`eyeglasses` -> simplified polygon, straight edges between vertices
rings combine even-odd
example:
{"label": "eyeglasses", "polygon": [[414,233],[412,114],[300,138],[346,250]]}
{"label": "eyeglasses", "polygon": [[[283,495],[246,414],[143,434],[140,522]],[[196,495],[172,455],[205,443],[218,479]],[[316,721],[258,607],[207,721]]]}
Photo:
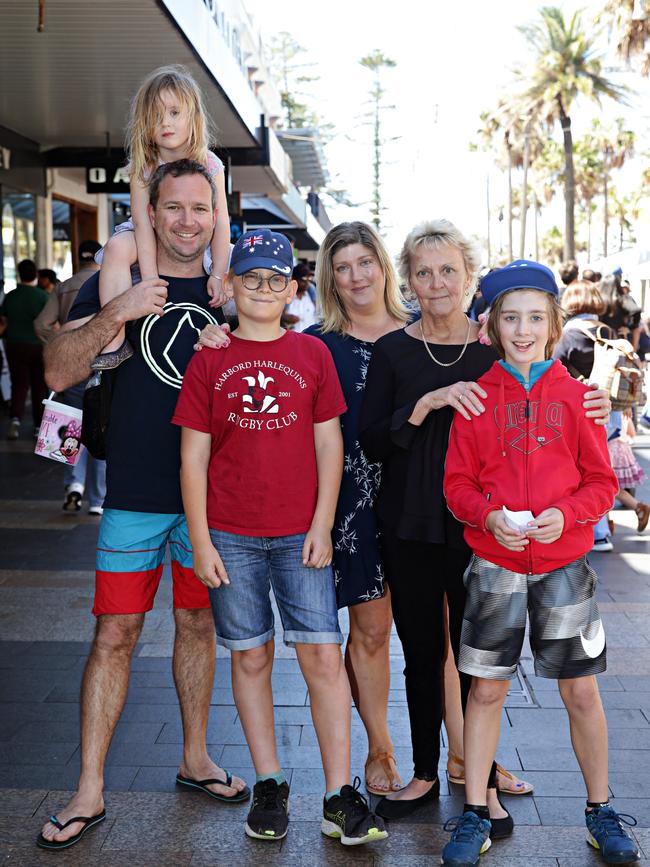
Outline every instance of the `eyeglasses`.
{"label": "eyeglasses", "polygon": [[268,285],[270,290],[275,293],[281,293],[286,289],[289,282],[289,278],[279,274],[273,274],[270,278],[264,277],[255,272],[248,272],[242,275],[242,282],[245,289],[252,291],[259,290],[265,281]]}

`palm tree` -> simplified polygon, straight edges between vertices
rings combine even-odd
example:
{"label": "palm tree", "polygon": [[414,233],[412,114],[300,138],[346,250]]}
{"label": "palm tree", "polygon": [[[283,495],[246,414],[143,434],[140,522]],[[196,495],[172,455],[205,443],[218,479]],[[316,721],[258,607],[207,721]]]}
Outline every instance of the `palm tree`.
{"label": "palm tree", "polygon": [[381,84],[381,70],[395,67],[397,63],[377,48],[372,52],[360,59],[359,63],[365,68],[372,72],[374,77],[373,86],[370,93],[373,104],[373,127],[374,131],[373,142],[374,157],[373,162],[373,192],[371,212],[374,225],[379,233],[381,225],[381,186],[380,182],[381,160],[381,150],[384,143],[381,134],[381,110],[392,107],[381,104],[386,91]]}
{"label": "palm tree", "polygon": [[618,102],[626,102],[627,89],[614,83],[603,76],[601,59],[594,54],[594,33],[588,35],[583,28],[581,17],[577,11],[567,22],[560,7],[542,7],[538,20],[520,28],[534,54],[533,72],[518,70],[517,77],[523,88],[521,96],[531,113],[544,119],[550,128],[559,122],[562,130],[565,162],[564,180],[565,212],[564,254],[566,259],[575,258],[575,181],[571,124],[571,110],[577,97],[582,94],[598,104],[603,95]]}
{"label": "palm tree", "polygon": [[640,61],[640,73],[645,76],[650,72],[650,5],[644,0],[607,0],[598,16],[597,20],[606,23],[618,40],[616,48],[618,54],[628,65],[636,60]]}
{"label": "palm tree", "polygon": [[613,130],[605,128],[597,119],[592,122],[593,137],[602,155],[602,175],[604,206],[604,229],[603,256],[608,256],[609,209],[608,184],[611,171],[622,167],[628,157],[633,156],[634,152],[635,136],[634,131],[624,128],[624,120],[618,117]]}
{"label": "palm tree", "polygon": [[497,156],[497,163],[503,166],[504,162],[507,170],[508,202],[507,212],[508,216],[508,253],[511,261],[513,257],[513,243],[512,222],[513,200],[512,173],[515,158],[511,141],[511,135],[508,125],[504,123],[503,101],[500,101],[494,111],[485,111],[480,116],[482,126],[477,130],[477,134],[482,144],[482,148],[487,151],[492,150],[496,140],[500,151]]}
{"label": "palm tree", "polygon": [[575,183],[577,200],[586,217],[587,223],[587,249],[588,259],[591,260],[592,244],[592,219],[596,206],[592,200],[601,192],[603,173],[603,158],[602,151],[596,138],[592,134],[587,134],[576,141],[574,151]]}
{"label": "palm tree", "polygon": [[520,219],[520,259],[524,254],[526,227],[526,217],[528,201],[528,170],[543,148],[543,135],[536,118],[526,111],[526,107],[520,104],[516,96],[499,99],[495,110],[483,112],[480,117],[482,125],[477,132],[485,150],[493,150],[496,141],[499,151],[497,163],[506,168],[508,181],[508,252],[511,260],[513,256],[513,235],[512,224],[514,205],[514,197],[512,175],[513,169],[523,168]]}

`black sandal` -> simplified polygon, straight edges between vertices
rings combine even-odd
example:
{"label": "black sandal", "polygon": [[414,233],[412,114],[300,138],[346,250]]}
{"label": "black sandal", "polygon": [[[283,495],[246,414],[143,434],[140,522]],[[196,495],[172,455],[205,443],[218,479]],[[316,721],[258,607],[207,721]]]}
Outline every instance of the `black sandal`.
{"label": "black sandal", "polygon": [[226,803],[240,803],[250,798],[250,790],[247,785],[239,792],[232,796],[221,795],[212,791],[208,787],[209,785],[216,784],[228,787],[232,787],[232,774],[225,769],[223,769],[226,775],[226,781],[211,778],[202,780],[196,780],[177,773],[176,780],[176,784],[187,786],[203,792],[214,799]]}
{"label": "black sandal", "polygon": [[84,827],[75,835],[63,841],[49,840],[44,837],[42,833],[38,836],[36,843],[39,847],[51,850],[65,849],[77,843],[84,835],[89,830],[105,820],[106,816],[104,809],[100,813],[92,817],[74,817],[62,824],[55,815],[49,816],[49,821],[61,832],[70,825],[79,822],[84,824]]}

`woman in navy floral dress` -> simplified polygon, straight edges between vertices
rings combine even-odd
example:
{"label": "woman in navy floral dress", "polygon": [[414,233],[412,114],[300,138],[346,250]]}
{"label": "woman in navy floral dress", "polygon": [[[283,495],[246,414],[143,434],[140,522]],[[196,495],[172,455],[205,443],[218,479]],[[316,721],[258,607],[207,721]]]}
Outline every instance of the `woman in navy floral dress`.
{"label": "woman in navy floral dress", "polygon": [[349,607],[350,634],[346,649],[345,660],[355,702],[368,736],[368,758],[366,764],[366,788],[377,795],[401,788],[387,725],[387,709],[390,680],[389,645],[392,620],[388,588],[384,583],[373,507],[380,480],[379,465],[367,461],[358,441],[358,425],[367,369],[375,339],[403,327],[411,317],[403,301],[390,257],[380,238],[370,226],[359,221],[333,227],[320,248],[317,264],[317,292],[322,321],[305,331],[324,340],[332,354],[344,392],[348,409],[341,419],[345,453],[344,471],[333,533],[334,556],[333,561],[339,607]]}

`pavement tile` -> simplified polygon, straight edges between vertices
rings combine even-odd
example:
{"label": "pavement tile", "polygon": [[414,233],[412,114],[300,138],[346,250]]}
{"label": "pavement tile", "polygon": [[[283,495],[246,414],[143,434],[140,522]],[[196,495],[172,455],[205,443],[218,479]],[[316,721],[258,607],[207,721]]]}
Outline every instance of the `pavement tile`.
{"label": "pavement tile", "polygon": [[310,708],[306,707],[290,706],[275,706],[274,711],[274,716],[276,725],[280,724],[291,725],[311,725],[312,723]]}
{"label": "pavement tile", "polygon": [[[610,716],[610,709],[641,709],[650,708],[650,693],[643,693],[631,691],[613,691],[601,693],[602,702],[609,720]],[[537,696],[537,700],[540,707],[547,708],[564,708],[559,692],[540,692]]]}
{"label": "pavement tile", "polygon": [[[568,771],[578,771],[579,767],[572,749],[564,748],[546,749],[520,746],[518,751],[524,771],[551,771],[555,770]],[[609,754],[610,767],[620,773],[638,771],[650,774],[650,750],[618,750],[610,749]]]}
{"label": "pavement tile", "polygon": [[[548,727],[555,729],[559,727],[568,727],[568,719],[565,709],[548,709],[536,710],[532,713],[527,710],[514,708],[507,710],[507,714],[513,728],[526,727],[541,729]],[[608,709],[607,716],[608,726],[612,728],[643,728],[650,725],[640,710],[632,708],[620,709]]]}
{"label": "pavement tile", "polygon": [[386,845],[387,841],[383,841],[358,847],[344,847],[339,841],[324,836],[320,830],[320,821],[308,821],[295,822],[291,818],[288,835],[283,842],[281,856],[301,857],[305,859],[303,863],[311,865],[326,865],[326,867],[345,867],[345,865],[359,865],[359,867],[372,867],[374,856]]}
{"label": "pavement tile", "polygon": [[[625,690],[631,691],[637,693],[650,693],[650,676],[628,676],[622,675],[618,677],[618,679]],[[645,620],[649,620],[648,615],[643,615]]]}
{"label": "pavement tile", "polygon": [[[35,841],[42,826],[48,818],[48,814],[39,814],[38,817],[20,817],[14,816],[0,817],[0,846],[7,845],[12,848],[34,850],[30,853],[35,856],[38,851]],[[84,838],[84,849],[91,854],[98,853],[105,841],[111,828],[112,823],[108,818]],[[52,852],[47,852],[46,854],[52,857]]]}
{"label": "pavement tile", "polygon": [[67,703],[39,702],[27,702],[11,704],[7,703],[0,705],[0,712],[4,722],[15,721],[25,724],[31,721],[38,721],[43,723],[58,722],[67,722],[78,721],[79,715],[79,709],[77,704]]}
{"label": "pavement tile", "polygon": [[0,765],[30,765],[59,766],[66,765],[78,748],[78,740],[69,742],[45,743],[40,742],[22,744],[19,749],[14,745],[4,743],[0,744]]}
{"label": "pavement tile", "polygon": [[125,742],[117,743],[113,742],[110,747],[107,759],[107,765],[146,766],[163,766],[178,765],[182,756],[182,749],[180,745],[176,744],[144,743]]}
{"label": "pavement tile", "polygon": [[165,688],[175,690],[173,677],[170,664],[168,663],[165,670],[149,670],[145,671],[139,670],[132,670],[129,679],[129,689],[142,688]]}
{"label": "pavement tile", "polygon": [[609,771],[609,786],[612,793],[615,797],[622,798],[642,798],[648,795],[648,783],[649,777],[647,771],[640,770],[621,772],[619,768],[614,765],[615,769]]}
{"label": "pavement tile", "polygon": [[47,790],[43,789],[0,789],[0,815],[6,816],[29,817],[33,816],[44,800],[47,795]]}
{"label": "pavement tile", "polygon": [[[104,851],[130,849],[136,839],[140,848],[153,854],[158,850],[187,852],[191,853],[197,850],[207,850],[217,856],[221,854],[224,859],[227,855],[232,858],[233,850],[246,856],[259,852],[259,844],[245,836],[243,822],[227,821],[215,821],[213,816],[207,816],[198,808],[196,815],[179,818],[171,823],[162,817],[158,822],[148,821],[144,822],[142,817],[126,818],[117,818],[103,846]],[[263,844],[271,853],[275,850],[279,850],[281,843],[267,842]]]}
{"label": "pavement tile", "polygon": [[[548,826],[564,826],[568,822],[574,824],[584,816],[585,804],[585,797],[540,797],[535,793],[534,800],[543,825]],[[636,817],[639,824],[637,831],[643,827],[650,827],[650,798],[638,798],[614,797],[610,799],[612,805],[619,813],[626,813]]]}
{"label": "pavement tile", "polygon": [[[320,767],[321,762],[320,750],[316,747],[305,747],[292,744],[278,745],[278,756],[282,765],[296,769]],[[251,763],[249,750],[247,746],[231,745],[225,745],[221,759],[227,766],[234,765],[240,765],[244,766]]]}
{"label": "pavement tile", "polygon": [[[206,740],[208,744],[219,744],[246,745],[246,740],[243,730],[239,724],[236,725],[218,722],[208,726],[207,736]],[[301,743],[302,726],[285,726],[279,725],[275,727],[276,739],[278,744],[290,744],[297,745]],[[180,723],[166,723],[156,740],[157,743],[183,743],[182,727]]]}
{"label": "pavement tile", "polygon": [[577,771],[533,771],[525,770],[525,779],[534,785],[535,796],[555,796],[559,798],[568,797],[584,797],[585,787],[581,773]]}
{"label": "pavement tile", "polygon": [[[75,789],[79,776],[79,762],[74,760],[64,767],[36,765],[0,765],[0,789],[59,789],[63,787],[67,789]],[[107,789],[128,790],[139,768],[133,767],[120,766],[107,768],[105,774],[105,785]]]}
{"label": "pavement tile", "polygon": [[639,827],[633,829],[633,833],[642,849],[646,858],[650,858],[650,828],[645,827],[637,828]]}

